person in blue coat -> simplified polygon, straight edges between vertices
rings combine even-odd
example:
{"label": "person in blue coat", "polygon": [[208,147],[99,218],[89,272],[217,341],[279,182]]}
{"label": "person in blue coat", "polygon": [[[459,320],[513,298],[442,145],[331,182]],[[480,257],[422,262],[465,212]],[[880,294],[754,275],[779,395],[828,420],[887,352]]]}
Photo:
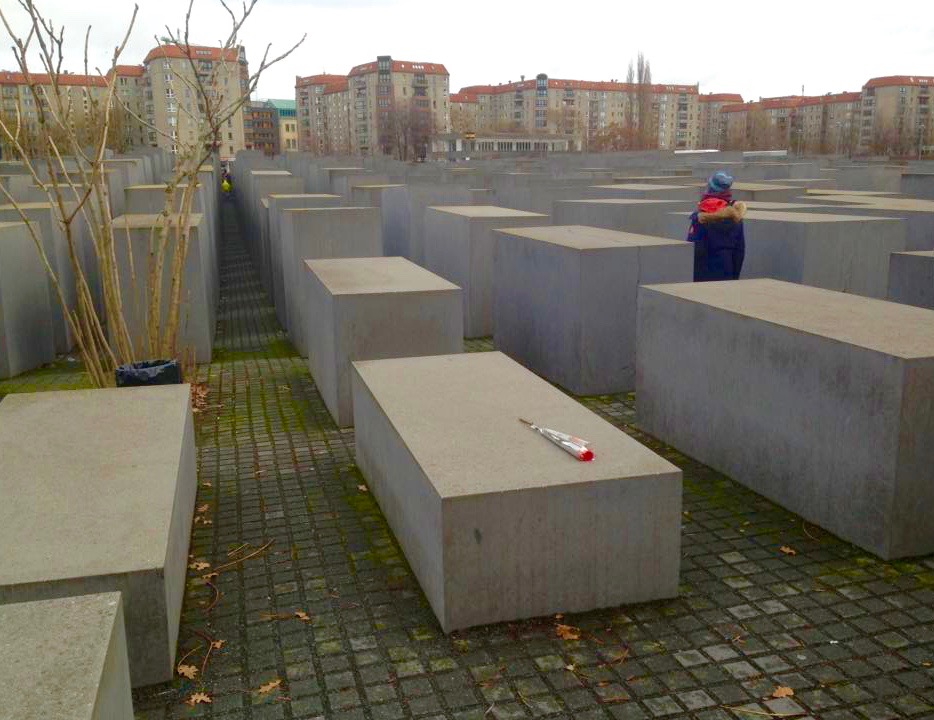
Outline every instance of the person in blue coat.
{"label": "person in blue coat", "polygon": [[721,170],[710,177],[706,191],[691,216],[687,241],[694,243],[694,282],[734,280],[740,278],[745,252],[745,241],[743,219],[746,213],[746,205],[741,202],[734,202],[731,190],[734,178]]}

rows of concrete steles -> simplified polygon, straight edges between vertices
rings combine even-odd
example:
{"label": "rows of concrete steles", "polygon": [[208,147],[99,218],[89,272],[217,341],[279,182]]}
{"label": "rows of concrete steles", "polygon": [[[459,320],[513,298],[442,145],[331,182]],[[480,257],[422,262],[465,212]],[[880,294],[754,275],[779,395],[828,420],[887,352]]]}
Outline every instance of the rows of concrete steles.
{"label": "rows of concrete steles", "polygon": [[[231,161],[232,197],[219,198],[219,164],[203,168],[185,273],[183,342],[210,363],[219,299],[220,202],[234,205],[263,287],[338,427],[354,427],[357,465],[398,540],[444,632],[549,614],[579,612],[678,596],[681,552],[681,470],[577,402],[573,397],[635,392],[640,428],[824,529],[886,560],[934,553],[934,525],[926,520],[934,501],[934,178],[925,164],[745,158],[739,153],[582,155],[540,160],[408,165],[385,158],[321,158],[298,152],[272,158],[247,150]],[[25,548],[0,569],[0,641],[54,653],[52,640],[80,649],[73,697],[93,695],[106,710],[92,717],[132,717],[129,688],[167,681],[173,674],[196,488],[194,436],[186,386],[11,396],[0,405],[0,496],[29,497],[16,514],[0,514],[0,548]],[[72,349],[73,343],[25,228],[3,207],[0,228],[0,378],[24,372]],[[739,281],[694,283],[694,246],[685,240],[690,214],[715,170],[734,175],[733,198],[747,204],[745,264]],[[121,269],[145,265],[152,228],[164,203],[168,158],[155,151],[112,160],[110,203],[124,241],[116,244]],[[51,208],[8,162],[0,179],[34,215],[60,274],[67,276],[67,254]],[[530,429],[528,422],[585,439],[594,459],[585,462]],[[497,353],[464,353],[464,339],[492,337]],[[62,629],[53,619],[69,613],[91,618]],[[106,519],[94,510],[105,496],[110,509]]]}

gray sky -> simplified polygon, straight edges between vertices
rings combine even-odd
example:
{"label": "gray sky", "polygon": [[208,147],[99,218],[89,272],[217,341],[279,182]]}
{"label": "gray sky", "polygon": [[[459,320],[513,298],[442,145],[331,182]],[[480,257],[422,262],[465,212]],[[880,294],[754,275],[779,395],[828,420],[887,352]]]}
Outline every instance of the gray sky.
{"label": "gray sky", "polygon": [[[929,0],[889,0],[882,2],[823,0],[788,4],[757,0],[735,3],[671,0],[638,4],[625,0],[582,0],[561,4],[527,0],[472,0],[468,2],[413,0],[261,0],[241,36],[253,69],[270,41],[276,55],[307,32],[303,47],[261,79],[258,97],[294,97],[294,76],[324,72],[346,74],[351,67],[385,53],[402,60],[445,63],[451,75],[451,88],[520,80],[544,72],[555,78],[598,80],[624,79],[629,59],[642,49],[651,62],[655,83],[701,84],[701,92],[740,92],[745,99],[799,93],[803,84],[807,94],[858,90],[869,77],[899,74],[934,75],[934,23]],[[91,57],[102,68],[122,35],[133,6],[133,0],[35,0],[48,17],[65,26],[70,70],[81,72],[83,33],[92,24]],[[188,0],[141,0],[136,27],[122,62],[140,63],[166,25],[182,25]],[[195,0],[191,42],[215,45],[229,30],[229,20],[218,0]],[[15,69],[7,37],[0,44],[0,69]],[[6,12],[16,1],[1,0]]]}

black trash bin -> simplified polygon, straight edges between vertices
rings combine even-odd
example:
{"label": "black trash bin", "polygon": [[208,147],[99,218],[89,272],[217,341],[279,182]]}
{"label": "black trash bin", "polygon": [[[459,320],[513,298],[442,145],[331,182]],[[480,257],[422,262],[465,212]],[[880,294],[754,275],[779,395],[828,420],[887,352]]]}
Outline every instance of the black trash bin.
{"label": "black trash bin", "polygon": [[116,387],[135,387],[155,385],[182,384],[181,368],[177,360],[157,360],[155,361],[135,363],[121,366],[116,369]]}

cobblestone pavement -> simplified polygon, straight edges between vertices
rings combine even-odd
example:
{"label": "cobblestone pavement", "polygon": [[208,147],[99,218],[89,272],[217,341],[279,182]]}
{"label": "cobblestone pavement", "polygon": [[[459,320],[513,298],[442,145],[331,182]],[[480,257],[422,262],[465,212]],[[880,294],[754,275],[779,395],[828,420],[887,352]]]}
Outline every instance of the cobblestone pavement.
{"label": "cobblestone pavement", "polygon": [[[683,556],[680,595],[676,600],[483,628],[444,636],[354,463],[353,431],[335,428],[302,361],[287,342],[228,215],[223,267],[223,293],[215,361],[201,369],[209,407],[198,416],[199,496],[191,549],[191,567],[179,640],[179,664],[195,677],[136,692],[137,718],[305,718],[473,720],[533,718],[617,719],[810,717],[830,720],[934,717],[934,558],[884,564],[637,431],[633,396],[586,398],[580,401],[678,465],[684,472]],[[0,391],[47,387],[27,378]],[[468,342],[470,352],[493,349],[489,340]],[[76,383],[74,373],[61,373],[60,383]],[[200,692],[212,703],[190,705]]]}

